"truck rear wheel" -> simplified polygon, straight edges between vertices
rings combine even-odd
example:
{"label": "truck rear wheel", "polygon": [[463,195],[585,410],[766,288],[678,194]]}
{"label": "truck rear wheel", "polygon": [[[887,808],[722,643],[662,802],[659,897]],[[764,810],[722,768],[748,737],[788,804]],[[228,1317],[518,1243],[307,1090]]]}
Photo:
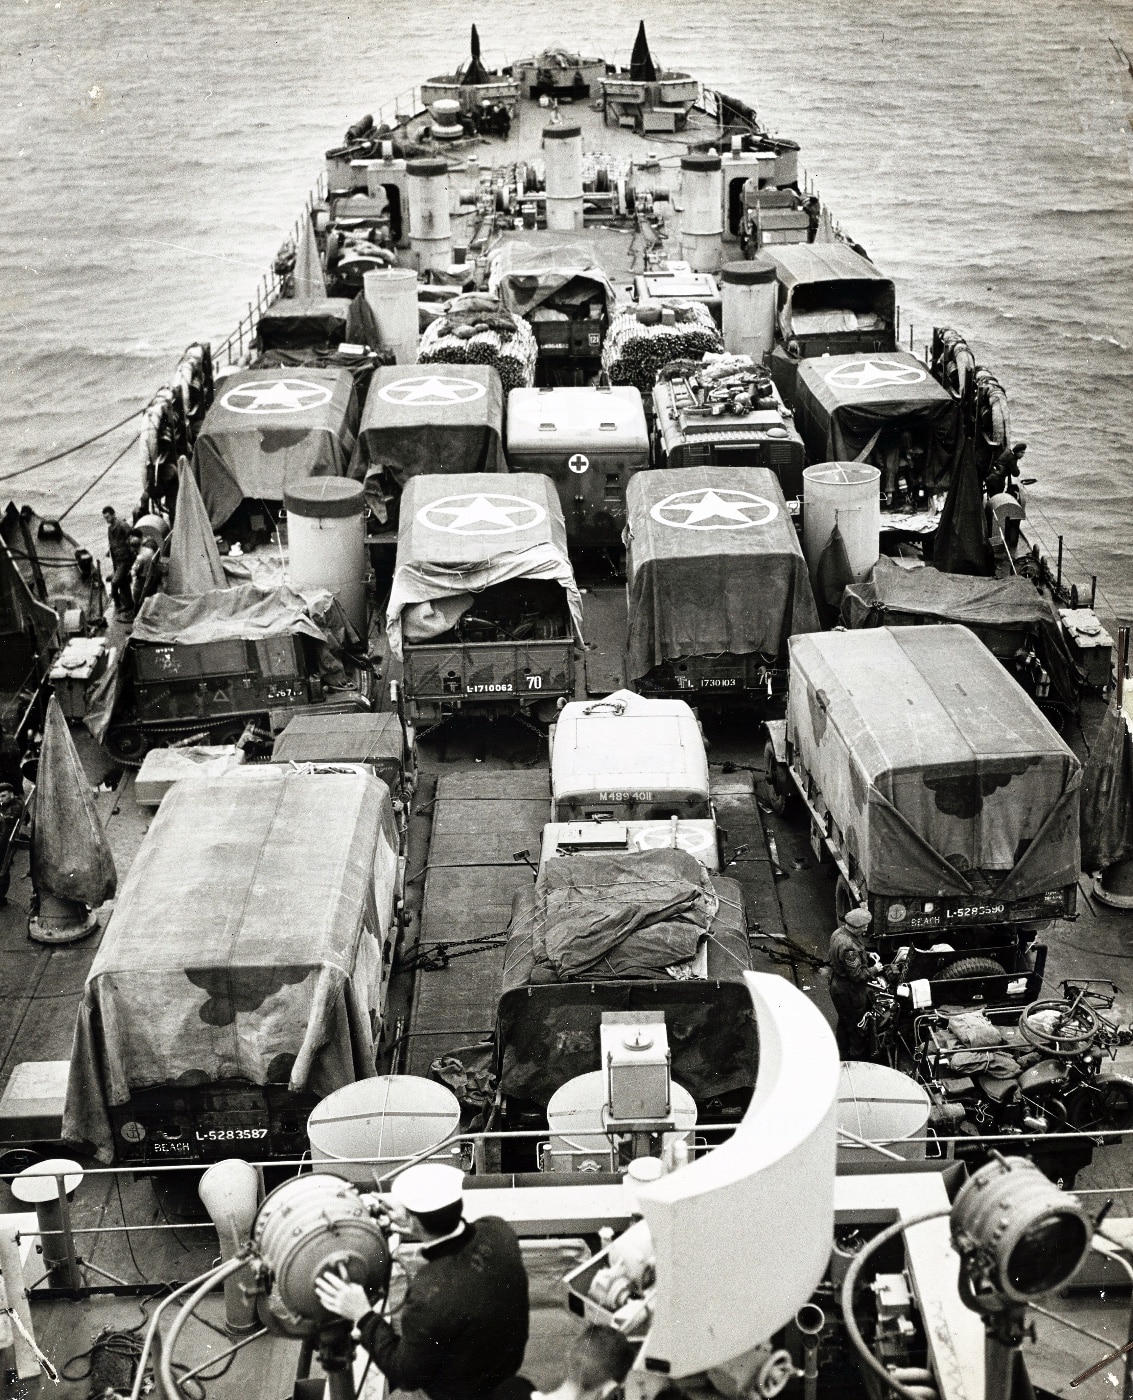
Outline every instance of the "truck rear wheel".
{"label": "truck rear wheel", "polygon": [[852,909],[862,907],[845,876],[839,874],[835,890],[835,908],[836,918],[839,924],[843,922],[847,913]]}

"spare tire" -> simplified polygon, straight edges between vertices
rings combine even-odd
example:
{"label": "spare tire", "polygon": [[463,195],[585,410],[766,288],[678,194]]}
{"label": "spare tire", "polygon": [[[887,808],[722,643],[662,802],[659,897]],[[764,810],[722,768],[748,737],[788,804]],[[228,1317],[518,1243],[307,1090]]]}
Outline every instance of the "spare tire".
{"label": "spare tire", "polygon": [[932,981],[968,979],[992,975],[1003,976],[1008,974],[1001,964],[995,960],[987,957],[972,956],[959,959],[948,964],[932,977]]}

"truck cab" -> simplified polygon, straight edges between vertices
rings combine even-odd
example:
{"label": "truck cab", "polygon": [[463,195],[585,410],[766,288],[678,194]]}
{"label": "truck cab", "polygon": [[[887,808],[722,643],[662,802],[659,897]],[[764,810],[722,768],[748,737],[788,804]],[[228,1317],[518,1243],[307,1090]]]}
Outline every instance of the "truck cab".
{"label": "truck cab", "polygon": [[566,704],[551,732],[551,821],[544,829],[540,862],[584,852],[627,852],[678,848],[691,853],[710,871],[720,870],[720,843],[709,790],[709,774],[702,733],[694,712],[685,701],[648,699],[629,691],[619,691],[602,700]]}

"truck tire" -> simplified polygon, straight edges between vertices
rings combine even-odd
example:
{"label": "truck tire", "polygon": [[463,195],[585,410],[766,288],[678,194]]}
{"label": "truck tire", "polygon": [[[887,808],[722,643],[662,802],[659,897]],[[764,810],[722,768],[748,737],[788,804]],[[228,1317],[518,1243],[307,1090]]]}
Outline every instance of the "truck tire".
{"label": "truck tire", "polygon": [[765,772],[765,783],[768,805],[774,814],[781,817],[786,815],[791,806],[792,794],[791,780],[786,765],[779,763],[776,758],[773,744],[769,740],[765,743],[763,755]]}
{"label": "truck tire", "polygon": [[992,958],[974,956],[959,959],[947,965],[933,976],[932,982],[968,979],[993,975],[1004,976],[1006,972],[1002,965]]}
{"label": "truck tire", "polygon": [[841,924],[849,910],[859,906],[859,902],[853,892],[844,876],[840,874],[837,879],[835,891],[835,914],[837,922]]}

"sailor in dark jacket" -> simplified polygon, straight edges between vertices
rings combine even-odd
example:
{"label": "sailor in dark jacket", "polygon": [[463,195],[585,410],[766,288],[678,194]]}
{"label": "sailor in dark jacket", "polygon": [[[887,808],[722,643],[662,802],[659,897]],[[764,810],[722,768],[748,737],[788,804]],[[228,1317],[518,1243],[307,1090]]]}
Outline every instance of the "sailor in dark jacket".
{"label": "sailor in dark jacket", "polygon": [[433,1400],[486,1400],[499,1385],[516,1375],[523,1360],[529,1325],[528,1283],[516,1235],[502,1219],[486,1216],[471,1222],[463,1220],[462,1173],[457,1168],[428,1163],[406,1169],[395,1181],[391,1195],[421,1233],[423,1262],[409,1286],[400,1313],[400,1335],[375,1310],[362,1287],[326,1272],[315,1283],[317,1295],[324,1308],[355,1323],[357,1336],[385,1376],[391,1390],[422,1390]]}
{"label": "sailor in dark jacket", "polygon": [[867,909],[851,908],[830,938],[828,960],[831,970],[830,993],[837,1015],[836,1038],[842,1060],[868,1060],[870,1056],[869,1038],[859,1023],[872,1007],[874,999],[870,983],[876,975],[876,957],[868,951],[865,939],[872,918]]}

